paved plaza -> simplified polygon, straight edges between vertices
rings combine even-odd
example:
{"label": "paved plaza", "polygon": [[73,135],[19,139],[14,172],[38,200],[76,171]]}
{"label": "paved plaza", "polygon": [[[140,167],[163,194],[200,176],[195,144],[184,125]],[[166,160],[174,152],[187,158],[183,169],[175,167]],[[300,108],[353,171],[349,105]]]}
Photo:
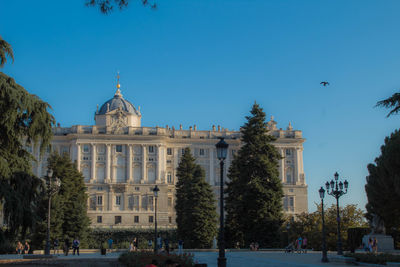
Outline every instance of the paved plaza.
{"label": "paved plaza", "polygon": [[[315,266],[347,266],[343,263],[333,262],[325,263],[321,263],[321,252],[310,252],[306,254],[299,254],[295,253],[289,254],[283,252],[257,251],[235,251],[226,253],[228,267],[241,267],[245,266],[257,267],[268,266],[275,267],[292,266],[296,267]],[[66,266],[81,265],[85,261],[92,263],[84,266],[92,266],[97,260],[102,263],[101,266],[116,266],[115,264],[121,252],[112,252],[114,253],[109,253],[105,256],[100,255],[100,253],[83,253],[79,256],[75,255],[64,256],[62,255],[58,257],[59,261],[65,262]],[[194,252],[195,260],[199,263],[206,263],[208,267],[216,267],[217,265],[218,252]],[[12,266],[16,266],[14,262],[18,262],[22,265],[27,266],[27,260],[22,260],[22,255],[10,254],[12,255],[0,255],[0,265],[9,265],[13,262]],[[335,257],[334,252],[328,256]]]}

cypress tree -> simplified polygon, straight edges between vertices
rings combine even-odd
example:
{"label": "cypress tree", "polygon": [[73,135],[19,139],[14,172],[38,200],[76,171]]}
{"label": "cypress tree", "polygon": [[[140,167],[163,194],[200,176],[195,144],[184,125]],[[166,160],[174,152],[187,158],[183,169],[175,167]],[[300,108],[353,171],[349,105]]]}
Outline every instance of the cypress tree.
{"label": "cypress tree", "polygon": [[177,169],[177,173],[178,181],[176,187],[176,204],[175,206],[177,218],[176,217],[178,237],[183,240],[186,248],[210,248],[213,240],[217,233],[217,224],[216,201],[211,186],[205,180],[205,174],[203,169],[195,163],[195,159],[191,154],[190,149],[186,148]]}
{"label": "cypress tree", "polygon": [[385,228],[390,231],[393,227],[396,228],[400,226],[400,175],[400,133],[398,129],[389,136],[385,138],[384,145],[381,146],[381,155],[375,159],[375,162],[368,165],[369,174],[366,179],[367,181],[365,188],[368,200],[366,207],[367,211],[367,218],[372,220],[372,215],[376,214],[380,216],[384,222]]}
{"label": "cypress tree", "polygon": [[[61,181],[61,186],[59,192],[52,197],[51,206],[51,240],[58,238],[60,241],[66,238],[73,239],[78,236],[83,246],[86,242],[90,220],[87,215],[87,196],[85,188],[84,179],[83,175],[77,170],[75,165],[71,161],[68,154],[59,155],[55,153],[48,158],[48,167],[53,169],[53,177],[58,177]],[[43,194],[43,199],[40,211],[42,222],[38,224],[37,228],[35,232],[34,240],[37,245],[42,245],[46,235],[48,202],[47,196]]]}
{"label": "cypress tree", "polygon": [[271,247],[275,245],[279,242],[279,228],[283,222],[282,200],[283,194],[281,182],[279,178],[278,163],[281,158],[280,154],[272,144],[275,138],[268,134],[267,124],[265,122],[265,114],[260,106],[255,103],[252,108],[251,112],[251,116],[246,116],[247,121],[241,129],[241,138],[243,145],[235,156],[230,167],[228,175],[230,180],[227,184],[226,191],[226,198],[225,210],[227,211],[226,222],[226,240],[228,246],[232,246],[238,242],[242,245],[247,246],[252,242],[257,242],[264,247]]}

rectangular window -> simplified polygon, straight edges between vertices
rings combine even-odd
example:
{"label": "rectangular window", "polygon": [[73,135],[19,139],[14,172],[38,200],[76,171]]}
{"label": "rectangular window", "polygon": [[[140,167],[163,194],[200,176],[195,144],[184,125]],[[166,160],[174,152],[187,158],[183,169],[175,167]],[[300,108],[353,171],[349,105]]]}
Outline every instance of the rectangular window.
{"label": "rectangular window", "polygon": [[102,196],[97,196],[97,205],[102,205],[103,204],[102,201]]}
{"label": "rectangular window", "polygon": [[149,153],[154,153],[154,146],[150,146],[148,147],[149,149]]}
{"label": "rectangular window", "polygon": [[122,150],[122,145],[116,145],[116,152],[120,152],[121,154]]}
{"label": "rectangular window", "polygon": [[185,152],[185,148],[182,148],[181,151],[182,156]]}
{"label": "rectangular window", "polygon": [[171,184],[172,182],[172,175],[173,174],[169,173],[167,175],[167,183]]}
{"label": "rectangular window", "polygon": [[288,175],[287,173],[286,182],[286,183],[291,184],[292,182],[292,177],[290,173]]}
{"label": "rectangular window", "polygon": [[84,144],[83,147],[83,152],[85,153],[89,153],[90,152],[90,148],[88,144]]}
{"label": "rectangular window", "polygon": [[294,197],[292,196],[290,197],[289,198],[289,207],[293,208],[294,206]]}
{"label": "rectangular window", "polygon": [[149,216],[149,223],[153,223],[153,216]]}
{"label": "rectangular window", "polygon": [[153,196],[148,196],[148,207],[151,209],[153,209]]}
{"label": "rectangular window", "polygon": [[122,217],[120,216],[115,216],[115,224],[119,224],[122,223]]}
{"label": "rectangular window", "polygon": [[172,155],[172,148],[167,148],[167,155]]}
{"label": "rectangular window", "polygon": [[102,223],[102,216],[97,216],[97,223]]}
{"label": "rectangular window", "polygon": [[168,207],[172,207],[172,197],[168,197]]}
{"label": "rectangular window", "polygon": [[171,225],[172,222],[172,217],[168,217],[168,220]]}
{"label": "rectangular window", "polygon": [[121,205],[121,196],[116,196],[116,205]]}
{"label": "rectangular window", "polygon": [[139,223],[139,216],[134,216],[134,223]]}
{"label": "rectangular window", "polygon": [[289,156],[292,154],[291,151],[291,149],[286,149],[286,155]]}
{"label": "rectangular window", "polygon": [[165,161],[168,163],[166,164],[169,164],[173,162],[170,160]]}
{"label": "rectangular window", "polygon": [[135,191],[140,191],[140,187],[135,187]]}
{"label": "rectangular window", "polygon": [[89,157],[87,156],[83,156],[83,160],[89,160]]}
{"label": "rectangular window", "polygon": [[204,149],[200,149],[199,152],[199,153],[200,156],[204,156],[205,154],[205,153]]}

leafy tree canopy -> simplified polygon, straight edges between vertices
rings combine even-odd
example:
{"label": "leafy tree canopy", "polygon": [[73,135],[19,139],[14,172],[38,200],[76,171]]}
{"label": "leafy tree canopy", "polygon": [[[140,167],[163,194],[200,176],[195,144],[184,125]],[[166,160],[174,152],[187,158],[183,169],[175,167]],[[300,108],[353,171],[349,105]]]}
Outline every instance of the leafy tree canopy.
{"label": "leafy tree canopy", "polygon": [[192,155],[189,148],[186,148],[177,169],[177,173],[178,181],[176,187],[176,217],[178,235],[184,242],[186,248],[210,248],[213,240],[216,236],[217,232],[217,224],[216,201],[210,185],[205,180],[205,174],[203,169],[195,163],[195,159]]}
{"label": "leafy tree canopy", "polygon": [[226,238],[228,246],[232,246],[238,242],[243,246],[247,246],[252,242],[258,242],[262,247],[273,246],[279,241],[279,228],[283,222],[282,201],[283,193],[278,168],[278,162],[281,157],[278,151],[271,143],[276,139],[268,133],[267,125],[265,122],[265,114],[260,106],[255,103],[252,108],[251,115],[246,117],[247,121],[241,129],[242,139],[243,144],[231,164],[228,176],[230,180],[225,191],[227,193],[225,208],[227,212],[226,225],[227,225]]}
{"label": "leafy tree canopy", "polygon": [[7,61],[7,57],[11,58],[12,60],[13,61],[14,61],[14,57],[13,52],[11,45],[7,42],[0,36],[0,68],[2,68]]}
{"label": "leafy tree canopy", "polygon": [[393,227],[400,227],[400,142],[400,133],[398,129],[389,136],[385,138],[384,144],[381,148],[381,155],[375,159],[375,163],[368,164],[369,175],[367,176],[365,188],[367,194],[368,202],[366,206],[370,220],[373,214],[377,214],[383,219],[386,229],[389,230]]}
{"label": "leafy tree canopy", "polygon": [[[86,6],[94,7],[98,7],[99,8],[101,13],[106,14],[112,13],[116,7],[120,10],[126,9],[131,1],[132,0],[86,0]],[[155,9],[157,8],[157,4],[150,0],[138,0],[138,2],[141,2],[143,6],[150,6],[151,9]]]}
{"label": "leafy tree canopy", "polygon": [[390,112],[387,115],[387,117],[391,117],[389,116],[396,114],[400,111],[400,93],[394,93],[392,96],[386,99],[377,102],[376,106],[388,108],[392,108]]}

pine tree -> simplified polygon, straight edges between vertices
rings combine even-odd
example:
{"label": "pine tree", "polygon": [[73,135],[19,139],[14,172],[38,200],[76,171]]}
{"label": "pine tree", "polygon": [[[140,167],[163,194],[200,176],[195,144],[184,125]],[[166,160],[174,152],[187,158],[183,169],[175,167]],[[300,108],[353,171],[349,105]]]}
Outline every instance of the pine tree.
{"label": "pine tree", "polygon": [[373,214],[377,214],[383,219],[386,229],[391,230],[393,226],[396,228],[400,226],[400,175],[400,131],[396,129],[390,136],[385,138],[384,145],[381,146],[381,155],[375,159],[375,164],[369,164],[368,167],[369,174],[367,177],[367,181],[365,188],[367,194],[368,202],[366,206],[367,210],[367,216],[370,220]]}
{"label": "pine tree", "polygon": [[252,108],[251,115],[246,117],[247,121],[241,129],[242,138],[242,146],[234,158],[230,167],[228,176],[230,180],[227,184],[225,192],[227,194],[225,208],[227,212],[226,221],[226,234],[227,247],[232,246],[238,242],[242,245],[247,246],[252,242],[257,242],[264,247],[270,247],[275,245],[279,240],[279,228],[283,222],[282,201],[283,194],[281,182],[279,178],[278,162],[281,157],[276,148],[271,143],[276,139],[268,134],[267,125],[265,122],[265,114],[260,106],[255,103]]}
{"label": "pine tree", "polygon": [[205,174],[203,169],[195,163],[195,159],[191,154],[190,149],[186,148],[178,167],[177,172],[178,181],[176,187],[176,203],[175,207],[177,216],[176,220],[177,226],[178,237],[183,240],[186,248],[210,248],[213,240],[217,233],[217,224],[216,201],[211,186],[205,180]]}
{"label": "pine tree", "polygon": [[[51,234],[50,236],[53,241],[57,237],[60,241],[66,238],[73,239],[77,236],[84,246],[87,238],[88,229],[90,221],[87,215],[87,196],[85,188],[83,175],[77,170],[75,165],[71,161],[68,154],[61,155],[53,154],[48,158],[48,167],[53,170],[53,177],[58,177],[61,181],[61,186],[59,192],[52,197],[51,206]],[[39,213],[42,219],[35,230],[34,242],[37,246],[44,245],[43,240],[45,240],[47,223],[48,197],[44,195],[41,207]]]}

